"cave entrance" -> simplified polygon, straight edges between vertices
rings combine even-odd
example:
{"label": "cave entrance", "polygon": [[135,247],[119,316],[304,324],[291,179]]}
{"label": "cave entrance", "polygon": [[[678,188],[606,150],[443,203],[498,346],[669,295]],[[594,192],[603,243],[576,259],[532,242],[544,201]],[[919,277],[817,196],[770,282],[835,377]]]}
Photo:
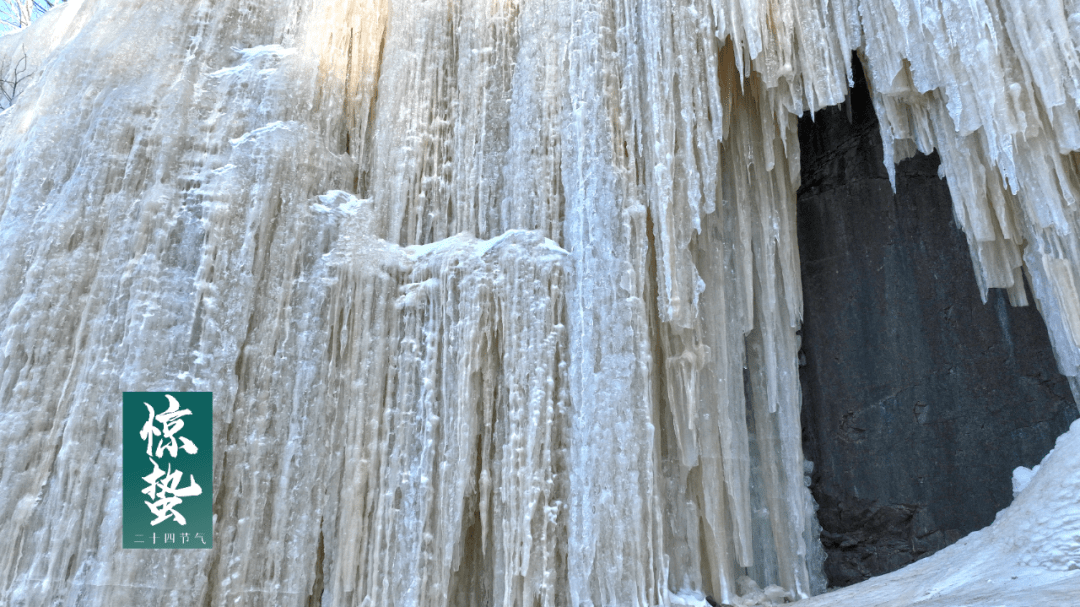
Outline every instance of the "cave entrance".
{"label": "cave entrance", "polygon": [[1011,473],[1015,467],[1037,465],[1078,413],[1066,379],[1058,373],[1045,326],[1034,305],[1014,309],[1003,291],[992,289],[985,305],[980,298],[964,235],[956,228],[947,183],[937,177],[939,157],[919,155],[898,165],[894,195],[885,169],[879,128],[861,68],[855,59],[855,85],[845,105],[802,117],[798,129],[803,164],[797,219],[805,308],[800,376],[803,394],[803,442],[807,458],[815,463],[812,491],[819,504],[829,586],[844,586],[900,568],[990,524],[1012,500]]}

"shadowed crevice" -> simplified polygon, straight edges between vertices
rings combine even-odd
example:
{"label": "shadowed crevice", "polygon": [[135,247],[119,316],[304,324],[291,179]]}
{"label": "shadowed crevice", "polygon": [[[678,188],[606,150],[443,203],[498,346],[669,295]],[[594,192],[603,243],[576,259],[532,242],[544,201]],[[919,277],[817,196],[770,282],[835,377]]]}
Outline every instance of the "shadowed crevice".
{"label": "shadowed crevice", "polygon": [[861,68],[855,59],[855,86],[846,104],[801,118],[802,185],[798,195],[798,232],[805,303],[800,377],[803,393],[803,437],[806,456],[815,463],[812,491],[819,504],[829,586],[844,586],[894,570],[932,553],[993,522],[995,514],[1012,502],[1011,473],[1015,467],[1036,465],[1077,415],[1067,381],[1058,372],[1045,326],[1035,307],[1012,308],[1004,291],[991,289],[986,305],[981,301],[964,235],[956,228],[947,183],[937,177],[938,155],[918,155],[897,165],[897,193],[893,194],[885,168],[878,125]]}

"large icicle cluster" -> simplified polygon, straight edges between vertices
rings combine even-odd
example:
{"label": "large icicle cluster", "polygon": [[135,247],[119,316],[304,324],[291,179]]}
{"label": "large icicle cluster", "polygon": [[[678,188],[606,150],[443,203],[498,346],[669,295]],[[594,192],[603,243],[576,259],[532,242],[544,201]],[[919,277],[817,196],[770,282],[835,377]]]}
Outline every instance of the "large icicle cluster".
{"label": "large icicle cluster", "polygon": [[985,297],[986,288],[1006,288],[1014,306],[1027,304],[1022,275],[1025,271],[1047,326],[1061,372],[1069,378],[1075,396],[1080,396],[1080,149],[1080,3],[1072,0],[1033,3],[1023,1],[924,3],[865,1],[865,12],[882,16],[889,27],[863,34],[874,101],[880,120],[887,167],[919,151],[939,151],[942,176],[947,176],[957,222],[967,236],[976,276]]}
{"label": "large icicle cluster", "polygon": [[[1076,382],[1080,336],[1077,177],[1080,24],[1076,6],[1034,13],[1017,0],[935,2],[702,0],[182,0],[73,0],[28,30],[0,38],[7,71],[25,48],[34,77],[0,121],[0,544],[0,603],[37,604],[599,605],[644,606],[693,603],[707,593],[731,604],[753,604],[759,596],[802,598],[823,588],[812,501],[804,484],[797,357],[802,306],[793,210],[799,174],[797,116],[846,98],[852,49],[868,62],[890,160],[937,147],[984,287],[1005,287],[1022,304],[1021,267],[1027,270],[1065,372]],[[207,390],[215,392],[216,548],[212,551],[121,551],[119,393],[128,390]]]}

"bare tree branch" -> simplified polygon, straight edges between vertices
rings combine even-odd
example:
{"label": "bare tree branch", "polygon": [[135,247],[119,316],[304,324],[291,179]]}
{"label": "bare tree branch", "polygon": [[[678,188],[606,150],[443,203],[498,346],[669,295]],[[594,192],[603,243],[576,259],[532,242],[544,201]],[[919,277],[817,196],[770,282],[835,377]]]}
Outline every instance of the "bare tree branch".
{"label": "bare tree branch", "polygon": [[0,66],[0,74],[4,74],[0,79],[0,111],[8,109],[14,102],[22,87],[24,87],[27,80],[33,73],[27,73],[27,55],[24,48],[22,56],[15,65],[9,77],[7,67],[9,65],[5,60]]}

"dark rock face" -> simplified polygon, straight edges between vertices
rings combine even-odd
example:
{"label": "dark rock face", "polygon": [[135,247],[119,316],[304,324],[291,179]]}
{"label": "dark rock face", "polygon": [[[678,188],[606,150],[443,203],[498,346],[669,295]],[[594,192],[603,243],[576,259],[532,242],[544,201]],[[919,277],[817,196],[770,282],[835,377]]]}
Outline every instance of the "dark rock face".
{"label": "dark rock face", "polygon": [[803,184],[798,196],[798,228],[805,301],[802,369],[804,449],[815,465],[812,490],[819,504],[830,586],[844,586],[902,567],[988,525],[1012,501],[1011,472],[1015,467],[1036,465],[1078,414],[1066,380],[1058,373],[1044,325],[1034,305],[1013,309],[1002,291],[992,290],[985,305],[981,302],[964,236],[956,227],[946,182],[937,178],[938,156],[917,156],[897,168],[897,192],[894,196],[884,167],[878,125],[861,72],[857,71],[856,86],[845,108],[832,108],[799,121]]}

